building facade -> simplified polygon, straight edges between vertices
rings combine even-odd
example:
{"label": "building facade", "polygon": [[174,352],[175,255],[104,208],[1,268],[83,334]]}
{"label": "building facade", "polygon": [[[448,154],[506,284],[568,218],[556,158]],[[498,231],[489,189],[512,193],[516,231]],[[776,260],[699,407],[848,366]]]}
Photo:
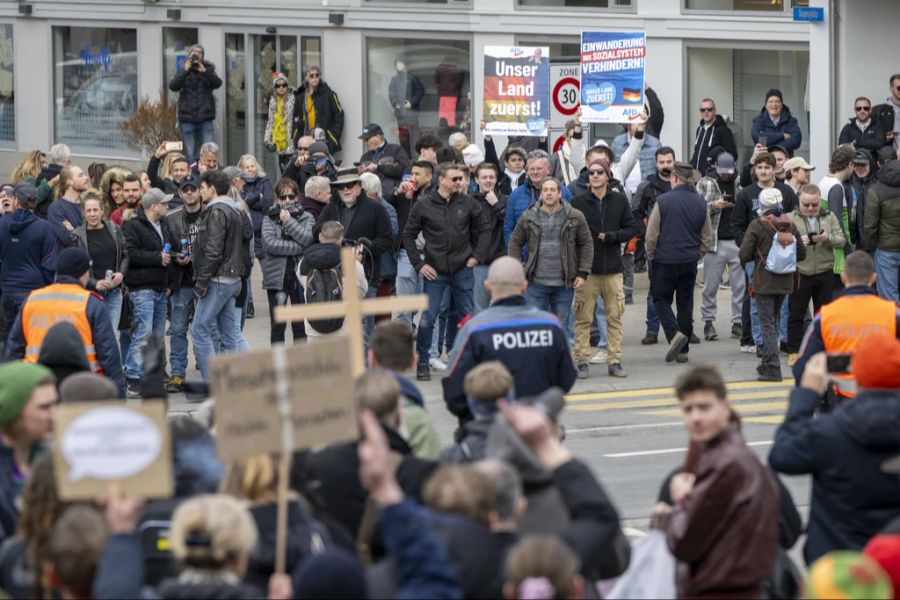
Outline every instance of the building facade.
{"label": "building facade", "polygon": [[[661,139],[685,158],[692,148],[700,100],[710,96],[731,122],[742,158],[750,155],[750,121],[763,108],[765,91],[778,87],[805,134],[799,154],[824,167],[842,124],[852,116],[853,98],[865,94],[878,104],[888,95],[888,77],[900,69],[900,11],[893,0],[403,0],[0,0],[0,172],[9,173],[23,152],[62,141],[71,147],[80,165],[96,161],[137,165],[143,158],[127,146],[118,126],[132,113],[140,97],[158,95],[175,73],[191,44],[201,43],[225,83],[217,92],[215,138],[223,147],[229,164],[248,151],[263,159],[267,170],[275,173],[275,159],[264,152],[263,137],[273,71],[285,73],[293,86],[302,81],[304,66],[320,65],[324,79],[338,94],[345,110],[344,161],[356,160],[363,146],[356,138],[365,123],[379,122],[392,140],[461,127],[480,141],[482,53],[488,45],[549,45],[553,57],[577,57],[581,29],[642,30],[648,35],[647,83],[660,95],[666,117]],[[397,75],[420,82],[425,94],[401,115],[391,104],[391,87],[398,95]],[[825,22],[812,23],[793,20],[792,6],[824,8]],[[616,127],[596,128],[592,135],[610,138]]]}

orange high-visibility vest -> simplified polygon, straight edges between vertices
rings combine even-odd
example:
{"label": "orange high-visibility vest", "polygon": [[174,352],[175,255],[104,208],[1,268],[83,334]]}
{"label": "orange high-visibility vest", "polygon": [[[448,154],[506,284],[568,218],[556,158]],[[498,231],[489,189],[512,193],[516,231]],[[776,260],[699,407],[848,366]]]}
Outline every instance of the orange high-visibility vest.
{"label": "orange high-visibility vest", "polygon": [[[872,294],[843,296],[822,307],[820,314],[821,333],[826,353],[841,353],[852,354],[862,338],[873,335],[881,335],[896,338],[897,307],[895,303]],[[851,398],[856,394],[856,382],[852,374],[842,374],[832,373],[839,395]]]}
{"label": "orange high-visibility vest", "polygon": [[36,363],[45,337],[50,328],[59,322],[71,322],[80,334],[87,357],[93,371],[99,371],[90,323],[86,311],[91,293],[78,284],[66,283],[55,283],[32,292],[22,307],[22,328],[26,346],[25,361]]}

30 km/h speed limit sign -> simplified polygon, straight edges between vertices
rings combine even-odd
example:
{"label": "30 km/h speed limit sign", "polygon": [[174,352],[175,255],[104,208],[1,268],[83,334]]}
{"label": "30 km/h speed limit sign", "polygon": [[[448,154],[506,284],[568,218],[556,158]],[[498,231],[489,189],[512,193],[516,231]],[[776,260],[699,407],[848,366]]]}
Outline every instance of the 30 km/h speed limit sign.
{"label": "30 km/h speed limit sign", "polygon": [[565,121],[573,116],[579,107],[580,95],[579,64],[551,64],[551,96],[552,100],[551,117],[551,128],[564,128]]}

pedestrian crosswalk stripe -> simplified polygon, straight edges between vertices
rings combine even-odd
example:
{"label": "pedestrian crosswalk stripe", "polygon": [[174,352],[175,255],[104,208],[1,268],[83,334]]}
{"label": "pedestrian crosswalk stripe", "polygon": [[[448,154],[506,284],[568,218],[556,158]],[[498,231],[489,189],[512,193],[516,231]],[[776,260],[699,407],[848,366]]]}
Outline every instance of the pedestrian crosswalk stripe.
{"label": "pedestrian crosswalk stripe", "polygon": [[[739,403],[732,404],[737,414],[742,415],[746,412],[755,412],[772,411],[776,410],[783,411],[787,408],[787,401],[780,401],[770,402],[748,403],[743,404]],[[677,416],[681,414],[681,410],[677,408],[669,409],[642,411],[639,414],[658,416]]]}
{"label": "pedestrian crosswalk stripe", "polygon": [[[663,398],[640,400],[631,400],[593,403],[589,404],[577,404],[567,403],[566,411],[593,411],[665,407],[678,406],[679,402],[674,396]],[[772,390],[729,394],[729,400],[734,401],[758,399],[771,399],[787,396],[787,391],[776,390]],[[680,410],[671,411],[650,411],[645,414],[680,414]],[[786,407],[786,401],[782,401],[782,405]],[[735,407],[740,408],[740,404],[736,403]]]}
{"label": "pedestrian crosswalk stripe", "polygon": [[[571,394],[566,396],[567,402],[574,402],[594,400],[626,398],[635,397],[645,397],[665,395],[674,395],[675,391],[673,387],[658,387],[652,388],[625,390],[615,390],[600,392],[591,392]],[[726,383],[726,387],[730,390],[749,389],[789,389],[794,386],[792,382],[773,382],[740,381]]]}

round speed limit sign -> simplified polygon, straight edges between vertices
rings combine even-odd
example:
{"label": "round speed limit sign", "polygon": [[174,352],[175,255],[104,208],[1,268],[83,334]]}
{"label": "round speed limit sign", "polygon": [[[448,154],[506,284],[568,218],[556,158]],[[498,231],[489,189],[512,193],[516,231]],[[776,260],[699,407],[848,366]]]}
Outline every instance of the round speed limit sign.
{"label": "round speed limit sign", "polygon": [[554,88],[552,98],[554,106],[559,112],[565,115],[574,115],[579,107],[580,83],[577,78],[567,77],[558,81]]}

